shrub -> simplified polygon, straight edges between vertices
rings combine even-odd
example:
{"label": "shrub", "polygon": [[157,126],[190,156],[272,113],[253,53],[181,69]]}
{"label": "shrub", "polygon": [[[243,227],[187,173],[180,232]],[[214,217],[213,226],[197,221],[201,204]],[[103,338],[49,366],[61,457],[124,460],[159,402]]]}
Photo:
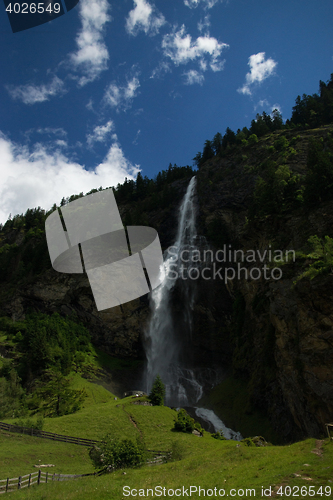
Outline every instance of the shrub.
{"label": "shrub", "polygon": [[151,402],[154,406],[162,406],[164,403],[165,391],[165,387],[159,375],[157,375],[153,384],[149,398]]}
{"label": "shrub", "polygon": [[285,136],[281,136],[274,142],[274,146],[277,151],[281,151],[286,149],[289,145],[289,143]]}
{"label": "shrub", "polygon": [[241,442],[248,446],[253,447],[261,447],[270,446],[270,443],[267,442],[264,437],[260,436],[256,436],[252,437],[244,438]]}
{"label": "shrub", "polygon": [[184,409],[180,409],[178,412],[177,417],[174,424],[174,430],[180,432],[185,432],[192,433],[195,427],[195,423],[194,419],[190,417]]}
{"label": "shrub", "polygon": [[249,437],[250,438],[245,438],[242,440],[240,441],[243,443],[247,446],[252,447],[256,446],[253,440]]}
{"label": "shrub", "polygon": [[202,436],[204,432],[204,430],[200,424],[200,423],[195,421],[184,409],[180,409],[178,412],[177,417],[174,424],[174,430],[180,432],[186,432],[191,433],[195,430],[199,432]]}
{"label": "shrub", "polygon": [[248,142],[250,145],[254,145],[258,143],[258,138],[256,134],[253,134],[249,136],[248,141]]}
{"label": "shrub", "polygon": [[139,465],[144,462],[146,455],[144,444],[139,438],[135,441],[128,439],[119,440],[108,434],[104,439],[101,446],[94,446],[90,453],[90,456],[96,468],[100,470],[100,472],[109,472],[119,468],[134,467]]}
{"label": "shrub", "polygon": [[226,440],[226,439],[223,433],[222,428],[221,430],[215,433],[212,433],[211,436],[216,439],[221,440]]}
{"label": "shrub", "polygon": [[42,430],[44,425],[44,420],[42,415],[40,415],[35,422],[29,418],[25,420],[23,419],[19,419],[18,421],[14,422],[14,425],[16,425],[20,427],[24,427],[33,429],[38,430]]}
{"label": "shrub", "polygon": [[305,277],[311,279],[315,277],[320,274],[326,274],[332,271],[333,267],[333,239],[326,235],[323,240],[316,235],[309,237],[308,242],[311,248],[311,252],[307,254],[300,254],[298,251],[298,257],[302,257],[307,260],[311,259],[311,262],[305,271],[297,277],[293,284],[295,284],[301,279]]}

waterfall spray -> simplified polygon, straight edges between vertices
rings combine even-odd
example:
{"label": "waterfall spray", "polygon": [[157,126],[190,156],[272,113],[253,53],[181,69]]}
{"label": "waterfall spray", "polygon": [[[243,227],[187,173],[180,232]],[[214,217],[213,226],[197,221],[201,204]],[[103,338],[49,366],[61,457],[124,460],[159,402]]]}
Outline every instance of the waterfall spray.
{"label": "waterfall spray", "polygon": [[[149,324],[145,333],[145,347],[147,359],[146,382],[146,389],[148,393],[157,374],[162,378],[166,388],[166,394],[165,403],[171,406],[193,406],[203,395],[204,382],[209,381],[211,386],[218,381],[215,369],[202,369],[196,370],[183,366],[181,362],[181,350],[184,345],[177,336],[177,331],[181,330],[181,335],[191,338],[193,309],[195,297],[195,281],[180,279],[182,267],[189,269],[197,266],[193,257],[194,251],[198,252],[196,224],[196,207],[195,198],[196,178],[192,177],[179,209],[177,237],[171,251],[167,250],[164,255],[164,264],[161,270],[161,285],[152,292],[150,298],[151,316]],[[181,328],[175,324],[171,300],[177,284],[180,288],[182,315],[182,323]],[[198,409],[203,420],[210,421],[210,425],[214,428],[221,423],[225,431],[228,430],[212,411],[203,409]],[[237,440],[241,435],[229,429],[230,433],[226,436]],[[186,259],[182,258],[186,253]]]}
{"label": "waterfall spray", "polygon": [[[149,390],[157,373],[161,376],[166,384],[167,393],[166,397],[170,399],[170,392],[176,388],[181,403],[187,402],[186,392],[184,387],[179,382],[179,343],[175,337],[174,322],[170,305],[171,294],[176,284],[182,262],[181,255],[185,250],[189,262],[191,262],[191,254],[195,248],[196,235],[196,210],[194,201],[196,178],[192,177],[179,210],[177,236],[171,252],[167,251],[164,256],[163,280],[160,286],[152,292],[150,303],[152,313],[146,336],[147,374],[147,389]],[[194,301],[194,287],[186,283],[184,289],[184,300],[182,305],[187,328],[191,333],[192,321],[191,311]],[[201,392],[198,387],[198,397]]]}

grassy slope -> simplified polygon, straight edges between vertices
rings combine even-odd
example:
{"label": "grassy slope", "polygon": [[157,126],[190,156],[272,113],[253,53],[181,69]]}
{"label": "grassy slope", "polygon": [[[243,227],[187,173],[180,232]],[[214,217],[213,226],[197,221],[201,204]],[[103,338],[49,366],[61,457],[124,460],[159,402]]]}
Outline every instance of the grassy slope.
{"label": "grassy slope", "polygon": [[[332,466],[333,444],[327,445],[323,459],[310,452],[314,446],[314,440],[309,440],[287,447],[249,448],[242,445],[238,448],[235,442],[219,442],[206,435],[204,439],[191,436],[184,436],[187,446],[187,457],[180,461],[152,467],[146,466],[139,469],[133,469],[125,471],[118,471],[107,476],[39,486],[32,489],[14,493],[18,498],[39,500],[78,499],[82,500],[99,499],[120,499],[124,498],[122,487],[126,485],[137,489],[153,488],[159,485],[174,489],[184,486],[188,488],[193,485],[207,489],[216,487],[228,490],[232,488],[256,488],[256,497],[260,497],[261,486],[268,487],[283,484],[292,486],[314,486],[316,492],[320,486],[333,485],[327,481],[332,475],[328,468]],[[198,494],[194,494],[191,498],[199,498]],[[322,498],[321,495],[314,495],[313,498]],[[292,476],[300,473],[300,477]],[[242,498],[243,494],[236,497]]]}
{"label": "grassy slope", "polygon": [[[63,483],[54,483],[16,492],[15,497],[25,499],[41,500],[74,499],[80,500],[101,499],[124,499],[122,487],[127,484],[132,488],[145,488],[160,485],[170,488],[194,485],[209,488],[257,488],[258,497],[262,485],[266,487],[277,484],[302,485],[319,487],[333,484],[327,481],[332,478],[333,456],[333,443],[324,444],[323,459],[311,452],[315,447],[315,440],[311,439],[288,446],[274,446],[263,448],[251,448],[233,441],[215,441],[207,432],[202,439],[192,435],[171,432],[176,411],[163,407],[151,407],[132,404],[135,398],[129,398],[115,401],[112,395],[103,392],[101,387],[81,379],[77,384],[84,384],[91,392],[91,399],[86,401],[86,407],[75,414],[46,420],[44,428],[56,432],[90,438],[101,438],[109,431],[120,437],[135,437],[141,434],[149,448],[166,450],[171,448],[173,442],[178,442],[183,456],[182,460],[152,467],[146,466],[139,469],[127,469],[125,474],[121,470],[103,477],[82,479]],[[51,463],[57,466],[49,472],[76,473],[93,472],[87,449],[83,447],[1,432],[0,437],[0,478],[13,477],[34,471],[33,465],[40,463]],[[301,477],[293,477],[296,472]],[[199,498],[194,494],[191,498]],[[312,498],[322,498],[316,495]]]}

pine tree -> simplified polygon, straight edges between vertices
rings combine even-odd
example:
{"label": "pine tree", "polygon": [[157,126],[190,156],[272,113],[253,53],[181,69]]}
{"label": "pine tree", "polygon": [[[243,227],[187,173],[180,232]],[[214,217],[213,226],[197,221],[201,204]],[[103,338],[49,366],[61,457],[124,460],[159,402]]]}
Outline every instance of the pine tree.
{"label": "pine tree", "polygon": [[149,398],[152,404],[156,406],[161,406],[164,404],[165,388],[165,387],[159,375],[157,375],[153,384]]}

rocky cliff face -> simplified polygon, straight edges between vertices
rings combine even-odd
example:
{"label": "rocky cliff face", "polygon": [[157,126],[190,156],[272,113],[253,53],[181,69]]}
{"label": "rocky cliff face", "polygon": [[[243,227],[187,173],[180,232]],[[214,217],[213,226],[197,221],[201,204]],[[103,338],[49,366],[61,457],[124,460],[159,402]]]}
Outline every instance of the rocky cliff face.
{"label": "rocky cliff face", "polygon": [[[333,275],[318,276],[312,280],[303,279],[293,284],[303,265],[292,260],[278,268],[283,272],[280,279],[242,277],[226,281],[219,278],[207,280],[202,278],[196,282],[197,296],[193,314],[193,336],[190,343],[191,361],[195,366],[221,366],[243,380],[247,387],[252,405],[268,415],[276,432],[285,440],[294,440],[308,435],[319,436],[325,432],[324,424],[333,419]],[[257,166],[265,161],[270,144],[265,137],[259,144],[241,153],[232,151],[221,158],[215,158],[203,165],[198,173],[198,232],[206,237],[207,247],[215,251],[231,244],[232,249],[250,250],[262,252],[266,249],[299,250],[311,235],[332,235],[333,202],[328,202],[310,212],[300,208],[287,211],[277,218],[268,216],[251,219],[249,214],[258,173]],[[56,311],[66,315],[75,314],[89,329],[96,344],[110,354],[120,357],[144,358],[143,341],[144,330],[149,318],[149,304],[147,296],[100,313],[96,310],[88,281],[84,275],[63,275],[49,269],[27,282],[10,288],[5,283],[0,286],[2,312],[17,320],[23,318],[29,309],[50,313]],[[177,211],[187,186],[188,178],[174,182],[176,196],[171,206],[145,213],[148,224],[157,229],[164,249],[174,242],[177,223]],[[280,158],[294,172],[305,173],[308,139],[312,134],[308,131],[301,134],[296,145],[297,154]],[[22,233],[13,231],[2,244],[15,242],[19,246],[24,244]],[[176,287],[173,299],[175,314],[181,314],[181,298]],[[248,269],[264,265],[257,257],[255,262],[241,263]],[[131,212],[131,207],[121,206],[122,217]],[[317,137],[328,132],[324,129],[311,133]],[[237,268],[237,261],[220,265]]]}
{"label": "rocky cliff face", "polygon": [[[228,281],[227,288],[234,302],[233,318],[229,324],[230,346],[233,352],[232,366],[235,375],[244,379],[248,386],[253,407],[260,408],[268,414],[276,432],[287,441],[306,436],[319,436],[325,433],[325,423],[332,421],[333,413],[333,334],[332,330],[333,310],[333,274],[319,275],[312,280],[305,278],[294,283],[295,279],[302,271],[302,263],[291,258],[289,262],[279,267],[276,276],[282,275],[280,279],[264,279],[263,272],[259,279],[244,276]],[[260,144],[255,151],[256,155],[239,162],[232,154],[204,166],[198,175],[199,191],[201,198],[201,226],[206,233],[212,225],[220,230],[217,248],[224,242],[232,244],[232,248],[264,253],[264,249],[299,250],[311,235],[332,236],[333,202],[327,202],[312,210],[297,209],[288,211],[276,218],[269,216],[248,220],[249,212],[255,181],[256,165],[261,163],[266,146]],[[298,154],[293,156],[288,165],[292,171],[302,173],[306,170],[308,140],[311,134],[308,130],[299,140]],[[241,263],[249,270],[254,267],[262,268],[263,264],[257,257],[255,262]],[[314,137],[326,134],[325,129],[311,132]],[[238,263],[225,264],[236,267]],[[275,263],[268,263],[271,269]]]}

